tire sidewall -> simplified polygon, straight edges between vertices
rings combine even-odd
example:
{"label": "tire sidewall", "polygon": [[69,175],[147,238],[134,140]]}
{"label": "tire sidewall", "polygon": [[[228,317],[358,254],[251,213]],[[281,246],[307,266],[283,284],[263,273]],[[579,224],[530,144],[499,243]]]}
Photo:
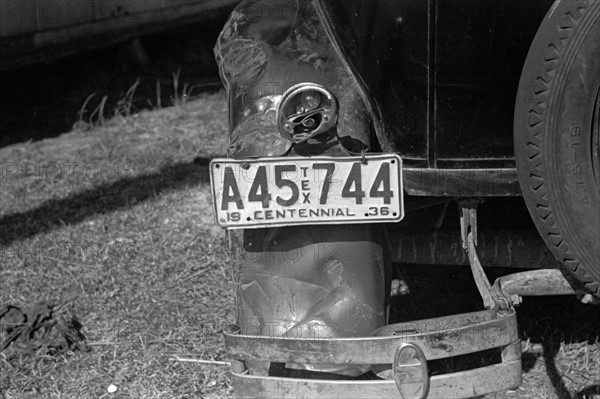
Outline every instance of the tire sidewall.
{"label": "tire sidewall", "polygon": [[599,26],[600,2],[563,0],[554,4],[542,24],[528,54],[521,78],[515,112],[515,153],[522,192],[536,226],[554,254],[590,291],[598,294],[600,277],[600,197],[591,155],[592,148],[591,131],[594,106],[600,83],[600,31]]}

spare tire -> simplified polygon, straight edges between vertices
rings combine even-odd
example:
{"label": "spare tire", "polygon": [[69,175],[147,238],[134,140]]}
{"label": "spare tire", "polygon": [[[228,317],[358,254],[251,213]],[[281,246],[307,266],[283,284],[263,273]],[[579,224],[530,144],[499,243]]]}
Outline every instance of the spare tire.
{"label": "spare tire", "polygon": [[538,230],[554,255],[591,293],[600,296],[600,153],[599,125],[600,103],[599,93],[600,81],[600,0],[560,0],[555,2],[543,21],[532,44],[522,72],[515,109],[514,130],[515,155],[520,183],[525,201]]}

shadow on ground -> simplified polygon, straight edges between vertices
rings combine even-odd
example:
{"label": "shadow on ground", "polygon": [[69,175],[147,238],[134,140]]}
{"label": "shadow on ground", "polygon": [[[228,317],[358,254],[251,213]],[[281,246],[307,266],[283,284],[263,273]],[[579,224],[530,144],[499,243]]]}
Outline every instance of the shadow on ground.
{"label": "shadow on ground", "polygon": [[523,303],[518,309],[518,319],[521,337],[533,343],[541,344],[541,353],[524,353],[523,368],[525,372],[532,368],[539,357],[542,356],[547,375],[553,386],[556,396],[561,399],[583,399],[595,394],[600,394],[600,375],[596,381],[589,381],[590,385],[575,394],[571,394],[565,383],[563,376],[564,372],[560,370],[556,363],[556,359],[561,347],[561,343],[582,343],[595,344],[600,338],[600,306],[584,305],[574,297],[535,297],[525,298]]}
{"label": "shadow on ground", "polygon": [[166,166],[156,173],[130,178],[122,179],[113,183],[108,183],[63,199],[47,201],[37,208],[25,212],[6,215],[0,219],[0,246],[5,247],[16,241],[26,239],[66,225],[73,225],[81,222],[97,214],[102,214],[128,208],[166,192],[184,189],[191,186],[209,182],[208,159],[198,158],[192,163],[185,163]]}

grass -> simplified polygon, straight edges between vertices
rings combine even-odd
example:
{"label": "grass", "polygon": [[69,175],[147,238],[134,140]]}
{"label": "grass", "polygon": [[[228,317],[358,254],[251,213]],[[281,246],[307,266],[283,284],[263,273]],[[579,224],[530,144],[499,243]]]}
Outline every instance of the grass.
{"label": "grass", "polygon": [[[233,290],[224,233],[214,226],[206,163],[212,157],[224,154],[227,144],[225,103],[222,94],[195,100],[179,99],[177,106],[109,119],[91,129],[73,131],[57,138],[0,148],[2,163],[0,199],[0,303],[27,307],[39,301],[73,304],[92,350],[88,352],[73,352],[53,357],[37,354],[12,357],[0,353],[0,391],[3,398],[227,398],[232,396],[227,367],[218,363],[226,361],[220,332],[224,326],[233,322]],[[600,346],[597,341],[600,316],[598,309],[554,299],[544,302],[526,299],[519,313],[524,346],[525,381],[521,389],[493,397],[599,398]],[[176,361],[177,357],[206,360],[202,363]],[[116,392],[108,393],[109,385],[117,386]]]}
{"label": "grass", "polygon": [[[217,66],[214,61],[213,46],[228,15],[224,13],[214,19],[161,32],[140,39],[150,61],[147,65],[141,66],[133,60],[127,43],[81,53],[65,59],[0,72],[0,140],[0,147],[29,139],[37,140],[47,137],[54,137],[72,129],[74,121],[79,121],[77,128],[91,127],[109,121],[115,113],[127,115],[146,109],[163,108],[190,98],[207,89],[217,91],[220,86]],[[182,84],[176,87],[173,74]]]}
{"label": "grass", "polygon": [[223,360],[220,332],[223,324],[232,322],[233,295],[227,264],[223,232],[213,226],[205,160],[222,153],[226,145],[226,108],[218,96],[180,106],[111,120],[93,131],[76,131],[55,139],[0,149],[3,162],[2,189],[0,193],[2,258],[0,302],[26,307],[36,302],[73,303],[93,351],[86,353],[72,353],[56,358],[33,356],[9,359],[0,355],[0,390],[4,398],[95,398],[108,395],[107,388],[111,383],[118,387],[113,397],[149,398],[198,397],[228,397],[228,382],[224,367],[171,361],[174,356]]}

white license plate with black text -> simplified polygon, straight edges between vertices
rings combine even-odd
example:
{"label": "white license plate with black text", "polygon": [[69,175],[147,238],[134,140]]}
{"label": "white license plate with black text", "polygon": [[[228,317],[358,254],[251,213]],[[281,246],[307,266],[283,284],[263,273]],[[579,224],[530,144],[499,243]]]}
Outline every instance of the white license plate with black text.
{"label": "white license plate with black text", "polygon": [[402,161],[398,155],[385,154],[351,157],[299,157],[261,158],[249,160],[215,159],[210,164],[213,203],[217,224],[224,228],[253,228],[313,224],[325,224],[397,222],[403,218]]}

